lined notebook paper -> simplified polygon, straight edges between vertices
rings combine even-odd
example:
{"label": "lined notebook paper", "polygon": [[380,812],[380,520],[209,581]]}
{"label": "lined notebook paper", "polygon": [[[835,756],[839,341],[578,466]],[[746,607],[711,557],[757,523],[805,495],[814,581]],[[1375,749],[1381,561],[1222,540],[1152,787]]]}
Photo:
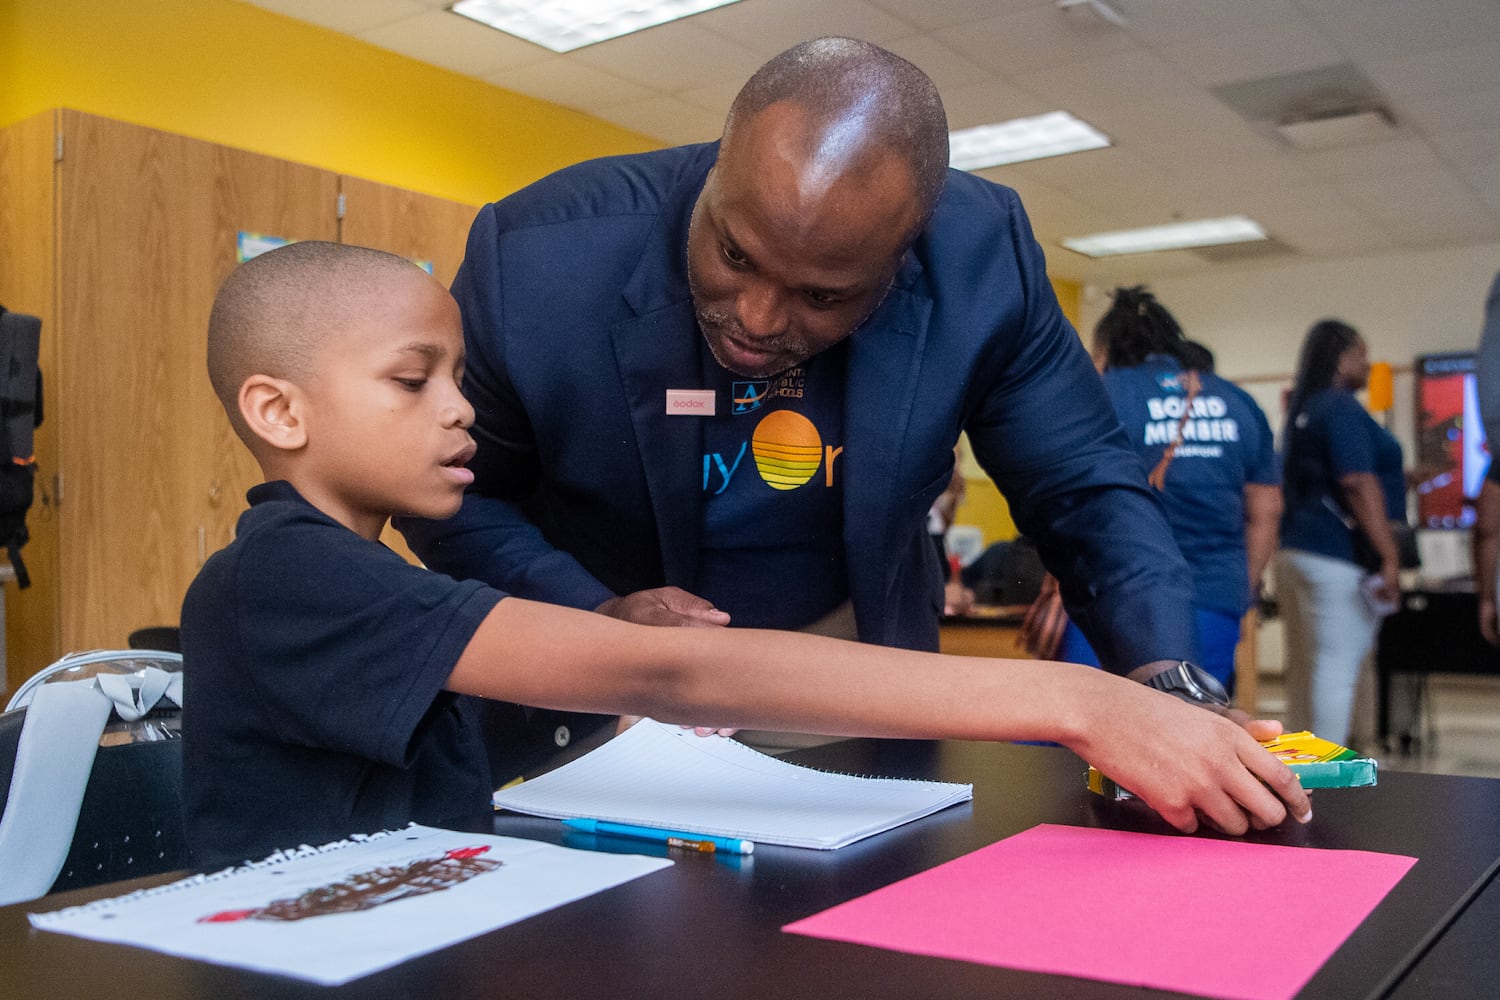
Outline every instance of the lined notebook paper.
{"label": "lined notebook paper", "polygon": [[646,719],[592,752],[539,777],[494,793],[496,807],[549,818],[587,818],[745,839],[760,843],[823,849],[836,849],[972,798],[972,785],[918,780],[863,777],[819,771],[763,754],[729,738],[706,736]]}

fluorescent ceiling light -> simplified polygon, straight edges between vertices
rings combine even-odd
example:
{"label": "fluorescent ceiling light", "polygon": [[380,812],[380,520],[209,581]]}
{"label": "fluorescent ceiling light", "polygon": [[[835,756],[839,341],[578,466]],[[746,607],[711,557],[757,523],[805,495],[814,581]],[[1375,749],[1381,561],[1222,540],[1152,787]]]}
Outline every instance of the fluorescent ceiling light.
{"label": "fluorescent ceiling light", "polygon": [[453,12],[536,43],[556,52],[566,52],[601,41],[627,34],[731,3],[736,0],[560,0],[461,0],[450,7]]}
{"label": "fluorescent ceiling light", "polygon": [[1177,223],[1131,230],[1116,231],[1061,239],[1062,246],[1086,256],[1095,257],[1140,253],[1264,240],[1268,236],[1259,224],[1243,215]]}
{"label": "fluorescent ceiling light", "polygon": [[1112,146],[1109,138],[1067,112],[1059,111],[950,132],[950,165],[956,169],[971,170]]}

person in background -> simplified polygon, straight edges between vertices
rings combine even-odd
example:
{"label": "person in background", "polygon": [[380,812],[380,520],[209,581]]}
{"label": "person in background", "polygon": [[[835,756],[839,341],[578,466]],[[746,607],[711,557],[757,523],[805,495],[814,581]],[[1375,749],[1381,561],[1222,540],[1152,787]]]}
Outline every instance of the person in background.
{"label": "person in background", "polygon": [[463,315],[468,361],[465,388],[476,410],[475,482],[452,520],[397,522],[426,566],[526,596],[648,624],[809,629],[881,645],[936,650],[943,598],[938,554],[927,532],[927,511],[952,478],[954,445],[964,431],[977,461],[1008,499],[1014,519],[1060,579],[1071,610],[1109,670],[1199,701],[1188,570],[1083,346],[1060,310],[1023,208],[1012,190],[948,166],[947,118],[934,83],[912,64],[875,44],[825,37],[792,47],[756,71],[733,102],[719,142],[588,161],[554,174],[479,211],[453,290]]}
{"label": "person in background", "polygon": [[1476,505],[1476,519],[1472,539],[1475,580],[1478,597],[1478,619],[1481,633],[1491,644],[1500,645],[1500,614],[1497,610],[1497,574],[1500,570],[1500,463],[1493,458],[1500,447],[1500,273],[1496,273],[1486,300],[1477,358],[1477,390],[1480,410],[1491,460]]}
{"label": "person in background", "polygon": [[1277,595],[1285,626],[1285,672],[1288,700],[1288,725],[1345,745],[1349,739],[1354,696],[1363,661],[1373,646],[1382,616],[1394,609],[1399,598],[1399,553],[1391,522],[1405,522],[1405,482],[1401,447],[1394,437],[1371,417],[1353,394],[1365,387],[1369,374],[1368,346],[1352,326],[1334,318],[1314,323],[1303,341],[1289,398],[1282,442],[1285,503],[1276,573]]}
{"label": "person in background", "polygon": [[[182,608],[182,651],[193,686],[193,709],[184,719],[185,820],[195,863],[201,867],[261,858],[273,850],[421,823],[441,825],[486,813],[495,783],[469,705],[481,698],[599,713],[645,713],[668,722],[814,729],[837,734],[924,738],[1057,739],[1134,790],[1184,832],[1204,821],[1230,834],[1312,817],[1297,777],[1234,722],[1124,679],[1071,665],[936,655],[768,630],[654,628],[518,597],[409,564],[378,540],[392,512],[442,519],[457,512],[471,474],[473,409],[460,391],[465,358],[458,307],[442,285],[403,257],[351,245],[306,240],[273,250],[240,266],[223,282],[210,315],[207,346],[208,375],[235,431],[254,456],[267,481],[251,489],[232,544],[210,557],[189,589]],[[1260,737],[1274,736],[1280,726],[1260,722]]]}
{"label": "person in background", "polygon": [[953,524],[958,507],[963,501],[966,491],[966,481],[962,472],[962,449],[956,446],[954,456],[954,469],[948,486],[933,504],[928,513],[928,529],[939,554],[944,582],[943,616],[959,616],[967,614],[972,610],[975,602],[974,592],[966,585],[960,573],[956,572],[957,557],[949,557],[946,544],[947,531]]}
{"label": "person in background", "polygon": [[[1166,508],[1167,519],[1192,571],[1192,608],[1197,629],[1201,665],[1232,697],[1241,619],[1256,596],[1276,545],[1277,525],[1282,505],[1272,432],[1264,413],[1247,392],[1212,373],[1212,356],[1205,348],[1185,340],[1177,320],[1143,287],[1117,288],[1112,306],[1094,327],[1093,356],[1117,412]],[[1061,631],[1055,654],[1060,660],[1098,665],[1098,659],[1083,633],[1055,610],[1055,588],[1045,588],[1051,609],[1039,608],[1028,618],[1027,637],[1037,655],[1053,655],[1041,622]]]}

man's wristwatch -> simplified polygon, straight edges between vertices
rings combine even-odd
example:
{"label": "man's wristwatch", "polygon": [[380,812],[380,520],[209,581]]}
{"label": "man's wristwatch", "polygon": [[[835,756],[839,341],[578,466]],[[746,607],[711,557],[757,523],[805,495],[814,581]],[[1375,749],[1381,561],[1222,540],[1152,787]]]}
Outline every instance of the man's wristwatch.
{"label": "man's wristwatch", "polygon": [[1191,703],[1213,707],[1229,707],[1230,699],[1223,686],[1211,675],[1201,668],[1187,661],[1182,661],[1156,674],[1144,681],[1147,685]]}

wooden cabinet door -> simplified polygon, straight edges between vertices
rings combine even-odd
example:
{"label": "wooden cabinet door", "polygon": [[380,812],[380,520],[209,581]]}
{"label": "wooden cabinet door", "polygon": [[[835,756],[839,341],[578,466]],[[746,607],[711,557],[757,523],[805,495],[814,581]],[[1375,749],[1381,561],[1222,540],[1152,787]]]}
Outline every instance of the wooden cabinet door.
{"label": "wooden cabinet door", "polygon": [[134,628],[177,623],[186,588],[208,554],[228,543],[247,488],[260,477],[209,388],[205,365],[205,329],[214,293],[236,262],[240,231],[297,239],[337,239],[336,174],[89,115],[63,111],[60,120],[63,155],[58,168],[59,228],[59,427],[62,485],[60,501],[63,646],[66,650],[122,646]]}
{"label": "wooden cabinet door", "polygon": [[[343,202],[340,237],[344,243],[370,247],[401,255],[430,266],[431,273],[446,286],[450,285],[463,258],[468,232],[478,209],[472,206],[344,175],[341,179]],[[388,525],[381,540],[414,564],[418,562],[399,533]]]}
{"label": "wooden cabinet door", "polygon": [[58,467],[56,392],[56,349],[55,280],[54,179],[56,112],[48,111],[0,130],[0,304],[16,311],[38,316],[42,321],[40,364],[44,381],[44,422],[36,431],[34,445],[38,461],[34,504],[26,519],[31,541],[21,550],[33,584],[23,591],[13,582],[4,584],[6,677],[0,679],[0,687],[13,692],[24,679],[57,659],[61,651],[60,585],[58,563],[58,512],[53,499]]}

